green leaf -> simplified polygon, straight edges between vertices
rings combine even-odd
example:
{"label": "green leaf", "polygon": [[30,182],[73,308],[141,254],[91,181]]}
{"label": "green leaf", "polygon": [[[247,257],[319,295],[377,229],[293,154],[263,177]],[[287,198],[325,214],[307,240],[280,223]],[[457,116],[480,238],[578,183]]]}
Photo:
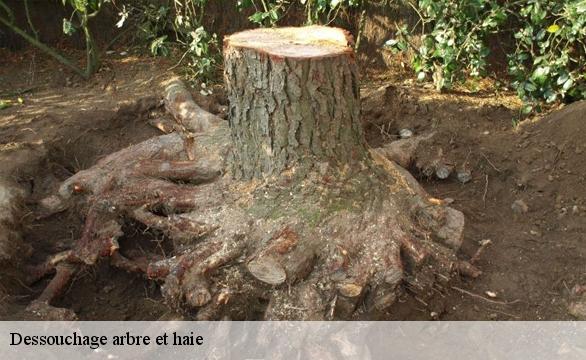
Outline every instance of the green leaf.
{"label": "green leaf", "polygon": [[547,80],[548,74],[549,76],[550,68],[547,66],[540,66],[535,69],[535,70],[532,75],[531,78],[535,83],[540,84],[544,84]]}
{"label": "green leaf", "polygon": [[261,12],[257,12],[255,13],[249,17],[249,20],[254,23],[258,24],[262,24],[262,22],[266,17],[266,13]]}
{"label": "green leaf", "polygon": [[533,110],[533,105],[529,104],[526,104],[522,107],[521,112],[524,115],[526,115],[532,112]]}
{"label": "green leaf", "polygon": [[569,78],[569,74],[567,73],[562,73],[558,78],[556,83],[558,84],[556,85],[561,85],[566,82]]}
{"label": "green leaf", "polygon": [[546,100],[547,103],[551,103],[557,100],[557,98],[558,94],[554,92],[550,89],[548,89],[544,94],[544,96]]}
{"label": "green leaf", "polygon": [[524,89],[530,92],[536,91],[537,90],[537,86],[531,82],[525,82],[524,87]]}
{"label": "green leaf", "polygon": [[66,35],[71,36],[74,32],[75,34],[75,28],[71,22],[67,19],[64,18],[63,21],[63,33]]}
{"label": "green leaf", "polygon": [[574,84],[574,82],[570,77],[564,84],[562,88],[564,91],[568,91]]}
{"label": "green leaf", "polygon": [[168,55],[169,51],[167,47],[165,46],[165,42],[168,36],[164,34],[164,36],[159,37],[152,41],[150,47],[151,54],[155,56],[159,55],[166,56]]}
{"label": "green leaf", "polygon": [[0,100],[0,110],[2,110],[8,108],[12,106],[12,104],[9,100],[5,101],[6,100]]}

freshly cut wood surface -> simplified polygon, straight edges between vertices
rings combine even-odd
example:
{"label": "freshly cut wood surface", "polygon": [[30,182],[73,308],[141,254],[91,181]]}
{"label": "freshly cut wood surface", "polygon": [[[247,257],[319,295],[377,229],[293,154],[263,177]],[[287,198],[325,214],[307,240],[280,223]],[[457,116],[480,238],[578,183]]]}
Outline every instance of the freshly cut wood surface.
{"label": "freshly cut wood surface", "polygon": [[273,56],[288,58],[306,58],[336,56],[343,54],[352,53],[352,49],[353,41],[351,35],[343,29],[323,26],[308,26],[304,27],[291,27],[249,30],[237,33],[226,37],[224,41],[225,47],[246,48],[266,53]]}

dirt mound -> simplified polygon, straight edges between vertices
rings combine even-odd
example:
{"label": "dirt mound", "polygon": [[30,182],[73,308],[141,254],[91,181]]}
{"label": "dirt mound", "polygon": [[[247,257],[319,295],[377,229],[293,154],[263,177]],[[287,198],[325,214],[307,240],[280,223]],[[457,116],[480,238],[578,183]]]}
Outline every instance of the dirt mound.
{"label": "dirt mound", "polygon": [[570,207],[559,214],[563,216],[565,211],[574,209],[574,213],[583,210],[583,201],[586,196],[586,190],[584,186],[584,176],[586,172],[586,163],[584,163],[584,154],[586,150],[585,136],[586,132],[586,102],[578,102],[552,113],[544,118],[525,123],[519,129],[519,138],[514,145],[517,150],[527,149],[527,151],[514,151],[511,155],[519,164],[520,175],[518,181],[518,186],[534,189],[545,195],[555,195],[556,199],[554,204],[557,210]]}
{"label": "dirt mound", "polygon": [[[370,146],[381,146],[397,140],[402,129],[410,129],[415,137],[433,133],[433,137],[420,143],[415,152],[411,169],[432,196],[454,202],[451,206],[464,212],[467,222],[464,241],[460,255],[466,259],[472,258],[483,240],[492,240],[476,264],[485,272],[476,281],[464,281],[436,301],[416,307],[405,307],[395,318],[425,319],[438,318],[449,320],[490,319],[570,319],[567,308],[573,296],[573,285],[585,283],[584,261],[586,250],[583,245],[586,226],[586,186],[586,166],[583,162],[586,106],[584,102],[567,106],[548,115],[525,121],[515,128],[513,120],[518,114],[520,104],[509,94],[487,93],[458,93],[438,94],[430,90],[405,84],[395,84],[364,90],[363,106],[366,133]],[[425,173],[420,166],[440,161],[454,169],[445,180],[438,179],[436,174]],[[459,169],[466,169],[470,175],[469,182],[463,183],[456,176]],[[488,297],[487,292],[497,297]]]}

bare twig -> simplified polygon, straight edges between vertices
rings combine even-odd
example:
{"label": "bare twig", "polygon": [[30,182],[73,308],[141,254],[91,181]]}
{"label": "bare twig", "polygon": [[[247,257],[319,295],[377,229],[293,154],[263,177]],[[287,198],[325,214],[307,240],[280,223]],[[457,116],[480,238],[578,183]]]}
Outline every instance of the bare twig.
{"label": "bare twig", "polygon": [[485,154],[481,152],[480,154],[481,154],[493,169],[498,172],[501,172],[501,170],[495,166]]}
{"label": "bare twig", "polygon": [[489,299],[481,295],[476,294],[466,290],[453,286],[451,288],[457,291],[475,298],[486,301],[487,302],[500,305],[509,305],[520,302],[520,300],[518,299],[509,302],[505,301],[501,301]]}
{"label": "bare twig", "polygon": [[478,248],[476,252],[472,257],[469,262],[472,264],[474,264],[479,260],[481,255],[486,247],[491,244],[492,244],[492,241],[487,239],[486,240],[482,240],[480,243],[480,247]]}
{"label": "bare twig", "polygon": [[483,200],[484,208],[486,208],[486,196],[487,196],[489,180],[488,175],[485,175],[485,187],[483,195]]}
{"label": "bare twig", "polygon": [[521,317],[517,315],[512,314],[495,309],[487,309],[493,312],[497,313],[514,318],[515,319],[520,319]]}

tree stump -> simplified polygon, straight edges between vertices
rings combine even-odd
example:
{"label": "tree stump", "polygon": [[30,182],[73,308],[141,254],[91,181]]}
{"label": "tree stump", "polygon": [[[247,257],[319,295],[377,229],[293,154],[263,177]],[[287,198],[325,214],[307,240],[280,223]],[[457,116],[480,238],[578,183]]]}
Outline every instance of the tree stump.
{"label": "tree stump", "polygon": [[[198,108],[181,82],[171,81],[165,94],[166,108],[190,134],[167,134],[109,155],[91,168],[74,175],[61,186],[59,193],[43,201],[54,212],[76,203],[85,204],[86,225],[74,247],[40,264],[34,273],[36,279],[55,270],[56,276],[32,308],[51,317],[51,304],[78,268],[92,265],[103,258],[110,258],[112,266],[143,273],[150,279],[160,282],[167,305],[199,319],[252,319],[260,317],[267,319],[350,319],[385,314],[406,290],[424,299],[459,271],[475,277],[480,272],[468,263],[457,259],[455,253],[461,244],[464,219],[462,213],[446,206],[441,200],[430,198],[408,172],[385,158],[379,150],[367,148],[361,127],[359,86],[350,37],[341,29],[317,26],[296,28],[258,29],[235,34],[225,39],[225,79],[230,101],[230,124]],[[120,248],[117,239],[123,235],[122,224],[127,218],[145,224],[150,230],[165,234],[172,243],[173,253],[133,257]]]}
{"label": "tree stump", "polygon": [[315,26],[300,28],[261,29],[241,32],[226,38],[224,42],[225,80],[230,102],[230,125],[234,147],[231,168],[237,178],[249,178],[277,175],[286,169],[295,166],[334,160],[341,163],[354,161],[365,156],[365,145],[360,116],[360,98],[357,69],[351,45],[352,41],[348,33],[339,29]]}

